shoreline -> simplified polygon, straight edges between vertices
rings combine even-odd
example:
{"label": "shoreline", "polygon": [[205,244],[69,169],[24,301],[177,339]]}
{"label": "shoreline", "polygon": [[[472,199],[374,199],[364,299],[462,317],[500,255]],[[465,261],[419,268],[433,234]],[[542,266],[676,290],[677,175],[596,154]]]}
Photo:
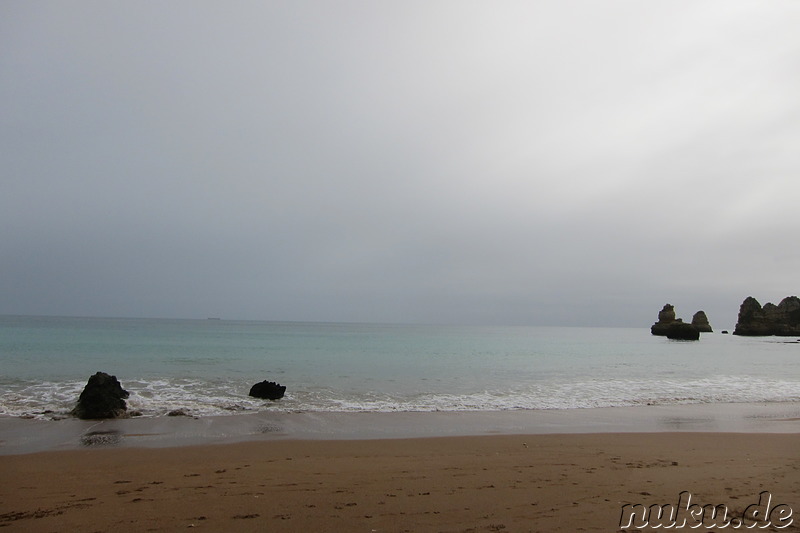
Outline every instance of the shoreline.
{"label": "shoreline", "polygon": [[257,413],[195,418],[189,417],[169,417],[90,420],[67,419],[50,421],[0,417],[0,456],[83,449],[167,448],[248,442],[299,440],[375,440],[441,437],[464,437],[488,435],[516,435],[689,432],[694,433],[800,433],[800,402],[772,403],[692,404],[602,408],[501,411],[397,412],[314,412],[288,413],[264,411]]}

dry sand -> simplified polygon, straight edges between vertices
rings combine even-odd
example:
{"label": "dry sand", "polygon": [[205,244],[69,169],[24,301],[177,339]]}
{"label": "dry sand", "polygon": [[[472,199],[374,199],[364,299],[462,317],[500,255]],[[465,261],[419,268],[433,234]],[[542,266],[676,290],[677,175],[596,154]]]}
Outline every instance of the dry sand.
{"label": "dry sand", "polygon": [[[676,503],[681,492],[689,490],[696,504],[725,504],[734,514],[759,501],[760,492],[770,491],[773,507],[780,503],[800,512],[800,434],[648,433],[617,434],[513,435],[348,441],[284,440],[154,449],[135,448],[93,449],[0,456],[0,528],[4,531],[291,531],[295,532],[486,531],[619,531],[621,508],[626,503],[659,504]],[[800,514],[782,531],[800,531]]]}

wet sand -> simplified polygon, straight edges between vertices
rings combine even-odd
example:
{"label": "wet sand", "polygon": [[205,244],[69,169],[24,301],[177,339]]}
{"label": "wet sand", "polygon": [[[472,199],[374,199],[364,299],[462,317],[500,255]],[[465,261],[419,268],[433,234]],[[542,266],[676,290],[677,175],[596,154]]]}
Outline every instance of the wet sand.
{"label": "wet sand", "polygon": [[[4,531],[173,531],[189,529],[211,531],[456,531],[619,531],[622,505],[677,503],[680,492],[689,491],[695,503],[727,506],[733,516],[759,501],[759,493],[770,491],[772,507],[782,504],[800,512],[800,433],[747,434],[733,433],[672,432],[650,433],[511,435],[409,439],[323,440],[269,440],[229,444],[162,448],[102,448],[0,456],[0,527]],[[795,522],[780,531],[800,531]]]}
{"label": "wet sand", "polygon": [[137,418],[99,421],[70,419],[58,420],[26,420],[15,418],[0,418],[0,455],[102,447],[165,447],[270,440],[349,440],[521,434],[667,432],[770,433],[800,433],[800,403],[766,403],[762,404],[713,404],[667,405],[587,409],[456,412],[352,412],[348,413],[320,412],[290,413],[271,411],[238,415],[196,418],[188,417]]}

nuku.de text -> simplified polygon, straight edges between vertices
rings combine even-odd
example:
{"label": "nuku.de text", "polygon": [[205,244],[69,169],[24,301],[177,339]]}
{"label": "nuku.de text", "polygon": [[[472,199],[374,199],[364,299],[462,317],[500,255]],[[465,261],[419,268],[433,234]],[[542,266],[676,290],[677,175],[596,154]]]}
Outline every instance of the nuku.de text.
{"label": "nuku.de text", "polygon": [[733,529],[746,528],[762,528],[771,527],[782,529],[792,524],[793,509],[787,504],[772,504],[772,494],[766,491],[760,493],[758,503],[749,505],[740,516],[731,516],[725,504],[704,504],[692,503],[692,496],[690,492],[684,491],[679,494],[678,503],[661,505],[627,504],[622,507],[619,526],[621,529],[670,528],[693,528],[720,529],[729,527]]}

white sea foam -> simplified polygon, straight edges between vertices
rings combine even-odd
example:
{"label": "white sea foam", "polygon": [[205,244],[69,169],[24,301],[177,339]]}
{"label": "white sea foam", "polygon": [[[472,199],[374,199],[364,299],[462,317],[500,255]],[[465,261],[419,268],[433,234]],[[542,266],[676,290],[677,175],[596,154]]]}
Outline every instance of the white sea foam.
{"label": "white sea foam", "polygon": [[[172,412],[180,412],[189,416],[210,416],[269,410],[286,411],[383,412],[406,411],[479,411],[537,409],[566,409],[664,404],[781,402],[800,402],[800,384],[793,381],[746,379],[723,376],[718,378],[689,381],[597,380],[538,384],[522,390],[485,390],[468,393],[430,392],[405,395],[380,393],[375,391],[343,391],[329,388],[289,390],[282,400],[272,401],[248,397],[246,383],[234,381],[209,382],[197,379],[134,380],[124,384],[130,395],[127,401],[129,412],[142,416],[165,416]],[[72,382],[21,383],[11,387],[5,384],[0,405],[0,416],[55,418],[68,416],[85,383]]]}
{"label": "white sea foam", "polygon": [[68,416],[85,384],[77,381],[71,381],[59,383],[50,381],[44,382],[25,381],[13,383],[0,383],[0,416],[47,418],[56,418]]}

